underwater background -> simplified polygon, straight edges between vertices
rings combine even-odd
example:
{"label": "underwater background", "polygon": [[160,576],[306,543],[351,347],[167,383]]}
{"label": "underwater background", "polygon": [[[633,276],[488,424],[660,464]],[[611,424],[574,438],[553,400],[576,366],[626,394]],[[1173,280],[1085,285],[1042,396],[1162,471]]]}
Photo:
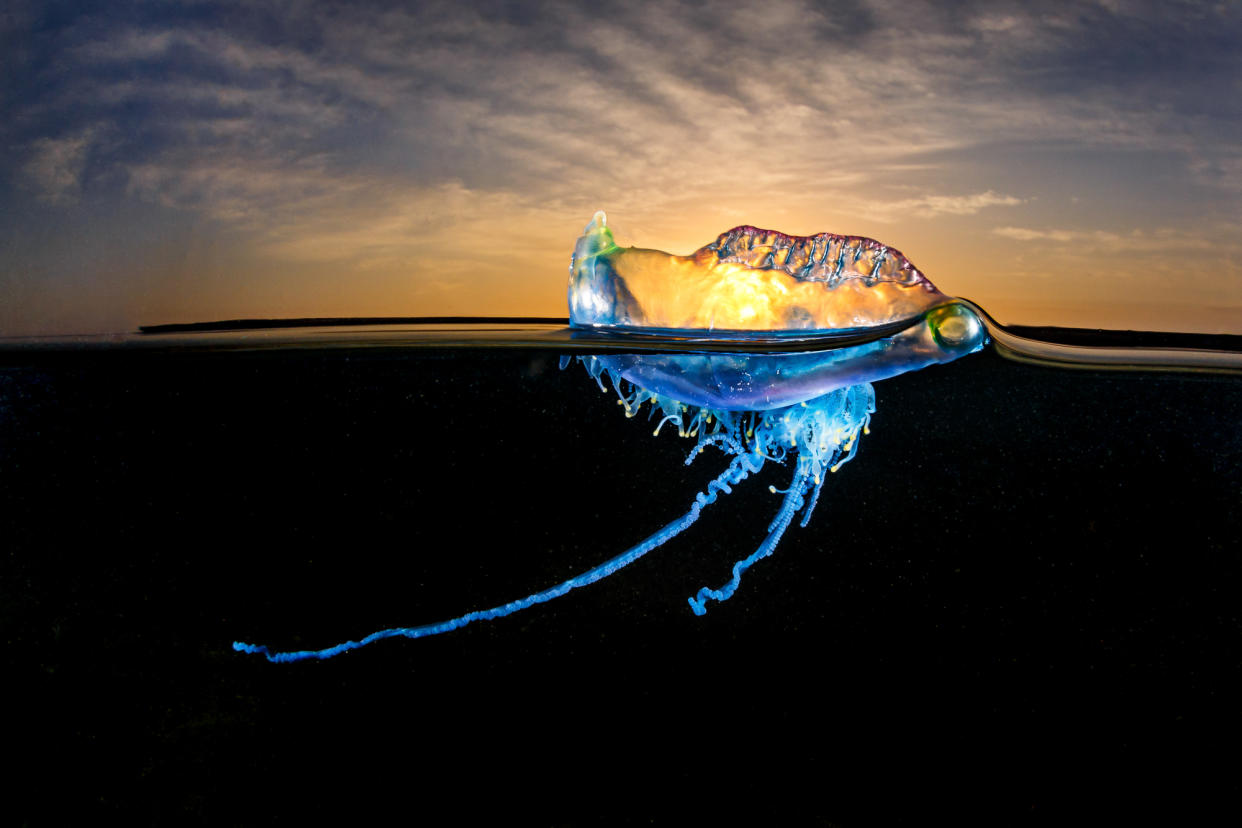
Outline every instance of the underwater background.
{"label": "underwater background", "polygon": [[235,638],[286,649],[326,646],[379,629],[434,621],[538,591],[617,554],[681,513],[725,461],[710,454],[683,466],[691,442],[632,419],[576,365],[559,371],[556,349],[319,347],[268,350],[9,350],[0,355],[0,596],[9,705],[5,740],[21,766],[6,777],[13,824],[63,824],[72,814],[122,815],[138,822],[282,822],[306,807],[399,805],[415,820],[447,806],[463,820],[486,813],[559,825],[669,814],[665,796],[709,812],[732,801],[774,816],[814,815],[820,824],[860,825],[941,820],[1006,824],[1169,812],[1193,822],[1237,797],[1236,764],[1218,759],[1238,737],[1242,505],[1242,385],[1235,376],[1059,370],[1004,361],[992,350],[876,384],[877,410],[856,458],[829,479],[810,525],[790,528],[776,554],[751,569],[736,596],[696,618],[685,602],[701,585],[718,583],[762,538],[790,472],[771,463],[668,544],[606,580],[513,616],[422,641],[386,641],[329,661],[277,666],[231,650]]}
{"label": "underwater background", "polygon": [[[1,825],[319,823],[341,807],[341,823],[498,821],[558,825],[676,821],[831,825],[1093,823],[1239,824],[1242,673],[1242,233],[1242,4],[1120,0],[930,3],[907,0],[661,0],[612,6],[588,0],[182,2],[7,0],[0,10],[0,664]],[[676,537],[605,580],[507,618],[419,641],[386,640],[324,662],[272,665],[234,641],[296,652],[503,605],[600,566],[678,519],[730,460],[712,448],[687,468],[692,442],[626,411],[565,356],[597,353],[574,336],[517,335],[508,327],[566,316],[600,334],[677,339],[766,330],[786,345],[812,330],[860,358],[810,357],[807,377],[864,380],[961,355],[961,360],[877,382],[869,435],[819,426],[803,432],[858,455],[830,476],[807,527],[792,526],[729,599],[696,618],[686,601],[760,547],[776,511],[822,470],[768,464]],[[729,411],[803,387],[752,361],[723,383],[717,362],[679,386],[651,384],[670,403],[723,389]],[[490,320],[459,336],[414,343],[407,322],[463,318]],[[966,315],[926,325],[952,296],[985,322],[991,346]],[[1099,365],[1193,370],[1070,370],[1078,345]],[[1014,342],[1056,328],[1062,344]],[[368,329],[309,332],[307,320]]]}

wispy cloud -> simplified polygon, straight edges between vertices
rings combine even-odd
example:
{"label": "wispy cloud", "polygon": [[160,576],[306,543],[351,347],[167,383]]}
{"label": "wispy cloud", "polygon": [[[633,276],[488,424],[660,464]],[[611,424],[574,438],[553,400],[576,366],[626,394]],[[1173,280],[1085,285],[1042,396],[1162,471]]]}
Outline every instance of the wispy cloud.
{"label": "wispy cloud", "polygon": [[[567,2],[531,9],[468,9],[440,3],[343,15],[326,6],[302,3],[296,16],[262,11],[190,24],[166,13],[147,23],[137,14],[120,27],[103,18],[84,19],[66,38],[66,78],[38,102],[45,116],[118,124],[128,140],[102,161],[134,176],[125,192],[247,222],[324,204],[336,176],[346,202],[359,180],[417,188],[461,180],[472,190],[537,194],[546,201],[605,200],[659,212],[696,191],[747,196],[783,192],[790,202],[852,204],[855,213],[886,221],[972,215],[990,207],[1019,207],[1026,199],[985,187],[950,196],[954,163],[929,159],[996,143],[1044,141],[1151,148],[1185,155],[1188,175],[1231,179],[1238,174],[1223,146],[1224,125],[1182,130],[1183,119],[1216,117],[1137,65],[1132,72],[1082,73],[1100,62],[1099,25],[1145,40],[1158,8],[1141,3],[1125,18],[1095,3],[961,7],[950,14],[884,0],[826,5],[778,0],[759,10],[730,3],[695,4],[664,0],[627,15],[601,15],[593,5]],[[1163,29],[1153,44],[1190,42],[1221,22],[1206,16]],[[252,185],[202,173],[216,153],[260,175]],[[931,195],[882,197],[899,168],[920,169],[915,189]],[[306,200],[303,181],[309,163],[325,187],[322,198]],[[27,162],[55,182],[47,147]],[[285,203],[261,181],[288,175]],[[61,164],[62,192],[72,192],[71,165]],[[1197,88],[1224,83],[1215,73],[1204,73]],[[1176,57],[1179,73],[1195,69]]]}
{"label": "wispy cloud", "polygon": [[77,134],[61,138],[43,138],[32,142],[24,169],[27,179],[35,186],[37,199],[52,204],[65,204],[75,202],[80,194],[82,177],[94,133],[94,129],[87,129]]}
{"label": "wispy cloud", "polygon": [[1085,231],[1056,229],[1042,230],[1014,227],[1000,227],[992,229],[994,234],[1003,237],[1020,241],[1048,241],[1060,243],[1071,243],[1089,240],[1104,241],[1115,241],[1122,238],[1116,234],[1100,231],[1089,232]]}
{"label": "wispy cloud", "polygon": [[1024,199],[1008,195],[1003,195],[989,190],[984,192],[957,196],[939,195],[927,195],[878,204],[864,209],[867,214],[889,221],[917,216],[923,218],[930,218],[942,215],[962,216],[975,214],[987,208],[999,206],[1010,207],[1022,204]]}
{"label": "wispy cloud", "polygon": [[1126,251],[1131,253],[1154,252],[1166,252],[1178,250],[1207,250],[1220,248],[1219,241],[1202,234],[1193,234],[1166,228],[1159,228],[1147,230],[1136,229],[1126,234],[1097,230],[1039,229],[1013,227],[998,227],[991,230],[994,235],[1009,239],[1024,242],[1040,242],[1058,245],[1072,245],[1088,250]]}

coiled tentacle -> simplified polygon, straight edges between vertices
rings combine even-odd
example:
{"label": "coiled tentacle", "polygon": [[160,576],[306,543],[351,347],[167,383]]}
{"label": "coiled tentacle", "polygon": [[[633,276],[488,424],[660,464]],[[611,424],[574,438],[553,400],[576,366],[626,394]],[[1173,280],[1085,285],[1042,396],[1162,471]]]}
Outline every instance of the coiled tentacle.
{"label": "coiled tentacle", "polygon": [[688,601],[694,613],[700,616],[706,613],[706,604],[708,600],[724,601],[731,597],[739,586],[742,575],[757,561],[772,554],[796,512],[801,508],[808,485],[809,471],[805,463],[799,463],[793,479],[775,519],[770,526],[768,535],[755,552],[734,564],[731,580],[719,589],[701,588],[695,596],[689,598]]}

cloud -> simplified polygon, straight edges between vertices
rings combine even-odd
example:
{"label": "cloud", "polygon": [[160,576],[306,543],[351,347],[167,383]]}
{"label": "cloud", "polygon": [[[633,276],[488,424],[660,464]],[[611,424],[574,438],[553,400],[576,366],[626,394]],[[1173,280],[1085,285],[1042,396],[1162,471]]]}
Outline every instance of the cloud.
{"label": "cloud", "polygon": [[[291,11],[256,8],[205,19],[171,10],[79,19],[63,35],[62,74],[27,105],[26,120],[82,130],[96,123],[120,123],[125,140],[98,161],[135,178],[124,187],[127,194],[248,222],[308,206],[301,181],[309,164],[324,183],[339,178],[346,201],[356,181],[425,189],[456,179],[472,190],[534,194],[547,202],[606,197],[662,209],[696,192],[747,197],[783,191],[791,201],[849,204],[876,220],[972,215],[988,207],[1023,203],[980,180],[964,195],[928,195],[887,201],[878,195],[908,173],[907,189],[931,193],[958,190],[953,174],[973,148],[1050,142],[1172,151],[1186,158],[1187,174],[1219,187],[1239,178],[1233,113],[1224,49],[1202,66],[1166,46],[1217,40],[1233,20],[1190,14],[1151,33],[1160,8],[1141,2],[1120,16],[1097,4],[964,4],[949,11],[886,2],[824,3],[776,0],[759,9],[731,3],[662,1],[622,15],[602,15],[594,3],[560,2],[537,7],[433,3],[341,14],[331,6],[304,2]],[[202,172],[219,156],[247,169],[292,177],[286,203],[269,187],[227,184]],[[1096,34],[1105,23],[1115,35],[1168,57],[1177,88]],[[252,210],[241,205],[249,190],[256,194]]]}
{"label": "cloud", "polygon": [[[1136,2],[966,2],[942,6],[891,0],[658,1],[610,12],[587,0],[337,5],[295,0],[288,3],[214,6],[211,14],[181,5],[137,3],[119,12],[43,14],[1,54],[0,144],[18,150],[0,158],[0,179],[25,180],[44,202],[67,206],[88,188],[93,198],[185,218],[297,274],[320,265],[343,275],[409,267],[426,282],[465,279],[483,265],[500,274],[511,255],[531,272],[560,271],[560,250],[597,207],[631,227],[626,241],[688,252],[731,223],[760,223],[792,232],[886,232],[879,224],[905,223],[894,243],[922,245],[934,257],[948,227],[984,244],[998,207],[1013,216],[991,231],[992,244],[1120,251],[1198,249],[1209,234],[1114,231],[1161,222],[1201,225],[1207,218],[1242,218],[1242,112],[1240,7]],[[1082,229],[1054,211],[1072,193],[1083,197],[1075,215],[1108,216],[1107,230]]]}
{"label": "cloud", "polygon": [[991,230],[994,235],[1021,242],[1043,242],[1065,246],[1077,246],[1087,251],[1096,250],[1137,253],[1154,252],[1169,252],[1181,250],[1221,250],[1220,242],[1204,234],[1192,234],[1168,228],[1136,229],[1127,234],[1098,230],[1037,229],[1014,227],[998,227]]}
{"label": "cloud", "polygon": [[992,229],[994,234],[1003,237],[1020,241],[1051,241],[1061,243],[1070,243],[1087,240],[1108,241],[1115,241],[1121,239],[1117,234],[1100,231],[1091,232],[1055,229],[1049,230],[1041,230],[1013,227],[1000,227]]}
{"label": "cloud", "polygon": [[890,221],[915,216],[927,218],[943,215],[952,215],[956,216],[973,215],[988,207],[1001,206],[1014,206],[1024,203],[1025,199],[1004,195],[989,190],[984,192],[958,196],[928,195],[877,205],[864,212],[875,217]]}
{"label": "cloud", "polygon": [[94,130],[88,129],[78,134],[62,138],[45,138],[34,141],[30,148],[24,170],[27,179],[35,186],[38,200],[52,204],[68,204],[76,201],[81,191],[82,177],[88,154],[93,138]]}

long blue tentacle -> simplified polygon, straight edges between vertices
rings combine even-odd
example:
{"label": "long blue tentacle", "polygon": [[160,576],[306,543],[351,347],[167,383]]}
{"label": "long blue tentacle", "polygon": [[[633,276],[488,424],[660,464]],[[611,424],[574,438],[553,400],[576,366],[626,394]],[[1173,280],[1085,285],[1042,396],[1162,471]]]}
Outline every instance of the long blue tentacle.
{"label": "long blue tentacle", "polygon": [[720,492],[730,493],[731,487],[763,468],[764,456],[754,453],[738,454],[723,472],[709,483],[704,492],[699,493],[688,511],[643,541],[610,560],[548,589],[491,609],[473,611],[449,620],[421,626],[393,628],[375,632],[360,640],[344,642],[326,649],[279,652],[272,652],[267,646],[233,642],[234,651],[263,655],[271,662],[283,663],[312,659],[327,659],[384,639],[400,637],[419,638],[437,635],[457,629],[475,621],[496,619],[561,596],[576,588],[592,584],[623,568],[682,532],[697,520],[702,508],[715,502]]}
{"label": "long blue tentacle", "polygon": [[739,561],[732,567],[732,579],[719,589],[701,588],[695,596],[687,599],[694,613],[700,616],[705,614],[707,600],[724,601],[731,597],[739,586],[742,575],[757,561],[772,554],[796,513],[803,505],[811,472],[809,462],[798,462],[794,477],[775,518],[769,527],[769,534],[754,553]]}

